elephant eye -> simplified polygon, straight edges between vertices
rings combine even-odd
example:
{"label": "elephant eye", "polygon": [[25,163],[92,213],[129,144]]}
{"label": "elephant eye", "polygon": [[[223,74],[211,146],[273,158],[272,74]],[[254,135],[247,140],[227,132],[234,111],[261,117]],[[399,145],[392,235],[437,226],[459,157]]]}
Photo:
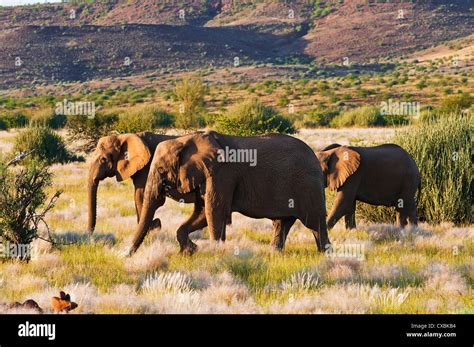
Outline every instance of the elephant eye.
{"label": "elephant eye", "polygon": [[161,174],[165,173],[164,172],[164,168],[162,167],[158,167],[158,172]]}

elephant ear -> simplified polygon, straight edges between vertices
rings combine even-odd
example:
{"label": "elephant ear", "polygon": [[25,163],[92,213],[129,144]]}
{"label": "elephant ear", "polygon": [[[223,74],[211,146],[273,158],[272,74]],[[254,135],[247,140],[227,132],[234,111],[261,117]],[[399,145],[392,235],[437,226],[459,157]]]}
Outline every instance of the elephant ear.
{"label": "elephant ear", "polygon": [[180,164],[178,174],[178,178],[179,184],[178,191],[184,194],[193,191],[215,172],[216,160],[220,147],[215,137],[213,132],[194,134],[184,145],[180,153]]}
{"label": "elephant ear", "polygon": [[140,137],[134,134],[118,135],[118,145],[120,146],[119,153],[119,157],[117,163],[117,170],[116,177],[119,182],[127,179],[146,166],[150,160],[151,154],[147,146]]}
{"label": "elephant ear", "polygon": [[329,189],[335,190],[342,186],[348,177],[354,173],[358,169],[360,162],[360,155],[355,151],[345,146],[340,146],[331,153],[328,157],[327,161],[328,168],[327,181]]}

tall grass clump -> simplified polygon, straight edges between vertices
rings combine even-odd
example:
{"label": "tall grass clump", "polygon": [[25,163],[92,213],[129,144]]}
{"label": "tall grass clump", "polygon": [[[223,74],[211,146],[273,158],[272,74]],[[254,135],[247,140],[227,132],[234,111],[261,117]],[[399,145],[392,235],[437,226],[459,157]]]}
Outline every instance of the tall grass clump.
{"label": "tall grass clump", "polygon": [[[393,141],[406,150],[414,159],[421,173],[422,187],[417,203],[419,219],[436,224],[447,221],[457,224],[472,224],[472,206],[474,202],[471,142],[474,120],[473,114],[453,113],[427,123],[420,124],[410,129],[397,132]],[[393,208],[377,207],[364,204],[359,204],[357,213],[365,219],[375,222],[393,222],[394,216]]]}
{"label": "tall grass clump", "polygon": [[292,121],[278,113],[274,108],[264,105],[257,99],[252,99],[235,105],[229,108],[225,114],[217,119],[216,124],[216,130],[226,134],[240,136],[248,136],[271,133],[295,133],[296,131]]}
{"label": "tall grass clump", "polygon": [[62,138],[51,129],[47,127],[33,127],[25,130],[20,133],[15,137],[13,149],[13,155],[22,152],[27,152],[34,150],[30,157],[32,158],[36,158],[49,164],[58,163],[63,163],[78,159],[68,151]]}
{"label": "tall grass clump", "polygon": [[431,223],[440,223],[444,221],[450,221],[457,224],[472,223],[472,206],[474,202],[473,188],[471,142],[474,118],[472,113],[466,114],[454,113],[433,122],[427,126],[420,126],[410,130],[398,132],[395,137],[394,141],[410,153],[419,167],[422,179],[422,189],[418,209],[421,217]]}

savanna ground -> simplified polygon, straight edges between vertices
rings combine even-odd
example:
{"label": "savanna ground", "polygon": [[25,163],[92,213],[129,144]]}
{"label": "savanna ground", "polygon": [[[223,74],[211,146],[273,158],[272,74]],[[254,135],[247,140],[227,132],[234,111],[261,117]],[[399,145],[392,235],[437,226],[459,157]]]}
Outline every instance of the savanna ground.
{"label": "savanna ground", "polygon": [[[341,222],[329,233],[333,245],[358,245],[358,257],[329,256],[318,253],[311,232],[298,223],[291,229],[284,253],[271,251],[271,221],[246,218],[235,212],[225,245],[210,242],[206,230],[194,233],[193,237],[200,250],[191,257],[179,255],[175,231],[191,212],[192,205],[180,204],[169,199],[156,213],[162,222],[162,229],[151,231],[137,254],[130,258],[125,257],[136,227],[136,220],[131,180],[119,183],[112,179],[105,180],[99,187],[97,228],[93,238],[87,236],[87,163],[53,164],[54,184],[50,192],[59,189],[64,191],[46,221],[59,241],[74,244],[57,247],[38,239],[34,243],[35,255],[29,263],[7,261],[0,263],[0,301],[7,303],[33,298],[44,308],[50,307],[50,298],[65,289],[80,306],[73,312],[82,313],[474,313],[473,285],[474,265],[473,226],[458,227],[445,223],[437,226],[421,223],[418,228],[398,229],[390,225],[368,224],[358,220],[358,229],[347,231]],[[331,143],[356,144],[389,142],[395,128],[359,129],[303,129],[296,135],[315,149]],[[3,151],[10,151],[16,131],[1,131],[0,145]],[[328,191],[328,209],[332,207],[331,195]]]}

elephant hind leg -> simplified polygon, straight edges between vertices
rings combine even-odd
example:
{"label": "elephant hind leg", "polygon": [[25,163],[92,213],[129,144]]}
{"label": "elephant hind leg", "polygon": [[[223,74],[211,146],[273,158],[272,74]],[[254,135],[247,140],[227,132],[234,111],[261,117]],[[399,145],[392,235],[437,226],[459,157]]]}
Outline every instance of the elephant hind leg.
{"label": "elephant hind leg", "polygon": [[397,224],[400,228],[404,228],[407,225],[408,221],[410,225],[417,225],[416,203],[414,198],[408,198],[404,199],[400,199],[405,202],[405,205],[401,208],[397,208]]}
{"label": "elephant hind leg", "polygon": [[273,238],[271,244],[275,249],[280,251],[284,249],[285,242],[290,230],[290,229],[296,220],[293,216],[289,218],[281,219],[277,219],[273,220]]}
{"label": "elephant hind leg", "polygon": [[404,228],[407,224],[407,218],[408,216],[405,210],[397,210],[397,219],[396,223],[399,228]]}
{"label": "elephant hind leg", "polygon": [[325,219],[325,215],[326,214],[322,213],[314,217],[308,218],[305,220],[300,220],[307,228],[311,229],[318,249],[320,252],[324,252],[330,245],[330,243],[327,230],[328,230],[327,225]]}
{"label": "elephant hind leg", "polygon": [[415,199],[414,198],[410,200],[410,202],[408,208],[407,207],[408,221],[410,226],[417,226],[417,208]]}
{"label": "elephant hind leg", "polygon": [[410,226],[417,226],[417,215],[416,208],[410,211],[408,215],[408,221]]}

